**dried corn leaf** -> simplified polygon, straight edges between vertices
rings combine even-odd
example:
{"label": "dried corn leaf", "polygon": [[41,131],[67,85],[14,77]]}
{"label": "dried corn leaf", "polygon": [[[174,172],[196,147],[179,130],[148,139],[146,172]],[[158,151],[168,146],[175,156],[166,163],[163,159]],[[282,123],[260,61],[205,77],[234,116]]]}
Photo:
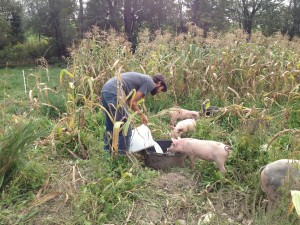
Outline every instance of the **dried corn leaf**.
{"label": "dried corn leaf", "polygon": [[33,203],[33,204],[31,205],[35,207],[41,205],[50,200],[57,197],[58,196],[62,194],[61,192],[50,192],[52,193],[45,194],[45,195],[41,197],[36,199]]}

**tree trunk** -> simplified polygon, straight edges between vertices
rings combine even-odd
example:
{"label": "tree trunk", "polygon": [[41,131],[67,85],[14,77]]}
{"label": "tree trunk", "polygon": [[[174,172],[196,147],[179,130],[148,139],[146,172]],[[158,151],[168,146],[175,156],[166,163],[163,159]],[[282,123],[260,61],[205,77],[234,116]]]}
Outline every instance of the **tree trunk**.
{"label": "tree trunk", "polygon": [[77,30],[79,38],[83,38],[83,4],[82,0],[79,0],[79,10],[78,19]]}
{"label": "tree trunk", "polygon": [[258,0],[252,0],[251,3],[251,7],[252,9],[250,14],[249,8],[250,6],[248,2],[244,0],[242,0],[243,14],[243,29],[247,36],[246,39],[247,42],[249,42],[251,37],[252,29],[252,25],[254,17],[256,13],[262,6],[262,1]]}
{"label": "tree trunk", "polygon": [[161,24],[163,23],[162,17],[163,13],[163,4],[164,4],[163,0],[160,0],[158,4],[159,4],[159,6],[157,14],[157,28],[159,29],[161,28]]}
{"label": "tree trunk", "polygon": [[79,0],[79,8],[78,23],[78,33],[80,38],[83,38],[83,1],[81,0]]}
{"label": "tree trunk", "polygon": [[126,34],[127,35],[129,40],[131,40],[133,35],[134,23],[134,19],[133,4],[133,0],[124,0],[124,30]]}
{"label": "tree trunk", "polygon": [[192,22],[194,22],[199,28],[200,26],[200,16],[201,12],[200,11],[200,1],[198,0],[194,0],[192,7]]}
{"label": "tree trunk", "polygon": [[107,0],[107,2],[109,6],[109,11],[110,21],[110,25],[113,29],[117,30],[117,24],[116,20],[117,22],[116,13],[116,2],[115,0],[114,5],[112,1],[113,0]]}
{"label": "tree trunk", "polygon": [[52,20],[52,26],[54,34],[54,36],[58,52],[60,56],[61,56],[65,55],[66,51],[66,47],[64,43],[62,34],[60,28],[60,23],[59,12],[58,8],[55,3],[58,3],[54,0],[48,0],[49,5],[49,9]]}
{"label": "tree trunk", "polygon": [[247,36],[246,39],[247,42],[249,42],[251,37],[252,27],[252,18],[250,17],[244,17],[243,25],[243,29]]}
{"label": "tree trunk", "polygon": [[182,14],[183,9],[183,5],[182,0],[179,0],[179,4],[178,2],[179,6],[179,21],[180,19],[179,24],[180,22],[179,26],[180,32],[184,32],[185,30],[183,23],[183,12]]}
{"label": "tree trunk", "polygon": [[209,24],[208,23],[204,23],[203,26],[203,38],[207,38],[209,30]]}
{"label": "tree trunk", "polygon": [[251,38],[252,21],[252,18],[251,20],[250,15],[248,10],[248,6],[245,4],[243,4],[243,29],[246,35],[246,42],[249,42]]}

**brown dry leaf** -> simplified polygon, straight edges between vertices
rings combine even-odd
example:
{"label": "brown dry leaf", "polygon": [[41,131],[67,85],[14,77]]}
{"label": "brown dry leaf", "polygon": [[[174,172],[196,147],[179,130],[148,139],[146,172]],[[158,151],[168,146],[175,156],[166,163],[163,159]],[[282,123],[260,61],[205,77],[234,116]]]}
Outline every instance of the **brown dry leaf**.
{"label": "brown dry leaf", "polygon": [[65,195],[66,196],[64,202],[65,205],[69,199],[69,196],[66,192]]}
{"label": "brown dry leaf", "polygon": [[58,192],[50,192],[52,193],[45,194],[45,195],[41,197],[36,199],[32,204],[33,208],[34,207],[41,205],[50,200],[64,193]]}
{"label": "brown dry leaf", "polygon": [[48,177],[46,181],[43,185],[39,190],[36,196],[37,198],[38,199],[39,199],[43,192],[49,188],[49,178],[51,177]]}
{"label": "brown dry leaf", "polygon": [[76,174],[75,167],[74,165],[72,168],[73,171],[72,176],[72,182],[74,191],[75,193],[77,189],[76,186],[76,179],[75,181],[76,177],[76,176],[75,172]]}

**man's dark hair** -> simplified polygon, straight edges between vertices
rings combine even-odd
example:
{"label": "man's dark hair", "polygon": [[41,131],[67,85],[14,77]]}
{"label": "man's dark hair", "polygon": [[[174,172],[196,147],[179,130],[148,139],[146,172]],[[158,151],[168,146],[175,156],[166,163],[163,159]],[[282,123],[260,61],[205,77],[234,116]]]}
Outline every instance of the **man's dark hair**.
{"label": "man's dark hair", "polygon": [[153,76],[153,79],[154,83],[158,83],[160,80],[161,82],[164,87],[163,92],[166,92],[167,90],[167,85],[165,77],[161,74],[157,74]]}

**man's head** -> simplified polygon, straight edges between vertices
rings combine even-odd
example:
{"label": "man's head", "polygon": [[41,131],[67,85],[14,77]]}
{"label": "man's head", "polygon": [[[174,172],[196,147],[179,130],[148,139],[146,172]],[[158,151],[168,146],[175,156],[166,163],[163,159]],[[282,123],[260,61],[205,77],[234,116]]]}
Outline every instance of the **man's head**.
{"label": "man's head", "polygon": [[165,77],[161,74],[157,74],[155,75],[154,75],[152,79],[153,79],[153,80],[156,85],[156,86],[151,92],[152,95],[155,95],[161,92],[161,91],[166,92],[167,90],[167,85]]}

